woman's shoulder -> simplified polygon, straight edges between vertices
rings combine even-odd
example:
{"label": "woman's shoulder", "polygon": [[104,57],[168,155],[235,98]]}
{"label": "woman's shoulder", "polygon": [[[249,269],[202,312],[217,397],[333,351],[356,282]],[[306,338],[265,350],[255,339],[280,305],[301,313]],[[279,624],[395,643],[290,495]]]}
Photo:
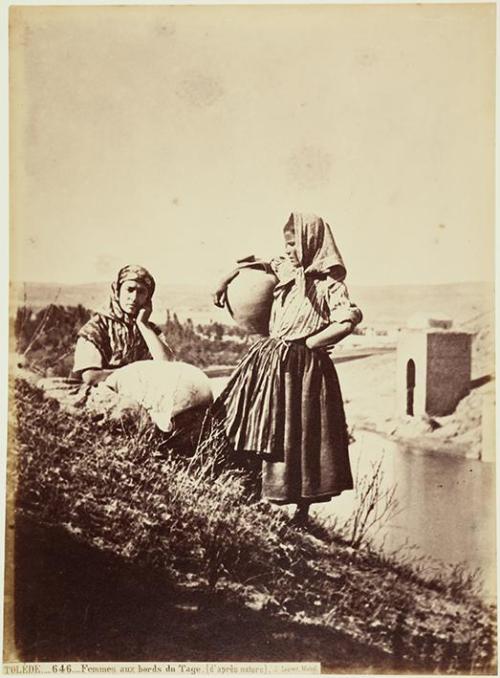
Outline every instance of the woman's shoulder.
{"label": "woman's shoulder", "polygon": [[78,332],[78,337],[84,338],[92,340],[97,335],[107,333],[109,325],[112,320],[104,314],[99,312],[94,312],[88,321],[82,326]]}
{"label": "woman's shoulder", "polygon": [[103,327],[108,325],[109,318],[103,313],[96,311],[94,311],[87,322],[82,327],[93,326],[101,326]]}

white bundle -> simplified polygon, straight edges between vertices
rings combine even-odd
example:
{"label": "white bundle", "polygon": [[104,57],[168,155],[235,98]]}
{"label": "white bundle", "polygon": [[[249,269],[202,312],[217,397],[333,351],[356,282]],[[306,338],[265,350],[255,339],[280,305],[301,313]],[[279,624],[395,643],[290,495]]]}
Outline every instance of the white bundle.
{"label": "white bundle", "polygon": [[105,381],[105,385],[127,400],[133,400],[146,409],[154,423],[163,431],[170,431],[172,427],[172,418],[177,414],[197,406],[209,405],[214,401],[209,378],[202,370],[192,365],[181,362],[171,362],[155,360],[147,360],[135,362],[115,370]]}

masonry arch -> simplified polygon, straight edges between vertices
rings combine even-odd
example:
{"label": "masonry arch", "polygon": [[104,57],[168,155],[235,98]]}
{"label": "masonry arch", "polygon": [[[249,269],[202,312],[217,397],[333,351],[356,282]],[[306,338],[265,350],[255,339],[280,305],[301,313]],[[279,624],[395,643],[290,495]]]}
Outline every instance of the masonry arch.
{"label": "masonry arch", "polygon": [[410,359],[407,363],[406,370],[406,391],[407,395],[406,410],[406,414],[410,416],[414,416],[414,396],[416,381],[416,368],[414,360]]}

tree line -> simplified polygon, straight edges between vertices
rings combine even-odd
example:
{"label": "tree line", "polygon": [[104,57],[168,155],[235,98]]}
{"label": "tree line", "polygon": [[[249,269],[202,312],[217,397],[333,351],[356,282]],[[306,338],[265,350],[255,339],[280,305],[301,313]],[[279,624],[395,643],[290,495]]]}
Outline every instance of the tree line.
{"label": "tree line", "polygon": [[[72,368],[74,348],[79,330],[93,313],[81,305],[73,306],[65,306],[52,304],[41,309],[37,310],[25,305],[18,307],[15,317],[11,323],[11,336],[13,337],[16,353],[23,357],[27,367],[45,376],[70,376]],[[176,360],[187,362],[203,368],[212,365],[234,365],[244,354],[251,339],[243,330],[235,326],[228,326],[218,322],[200,323],[196,324],[189,318],[182,322],[176,313],[167,308],[165,321],[159,325],[165,339],[172,350]]]}

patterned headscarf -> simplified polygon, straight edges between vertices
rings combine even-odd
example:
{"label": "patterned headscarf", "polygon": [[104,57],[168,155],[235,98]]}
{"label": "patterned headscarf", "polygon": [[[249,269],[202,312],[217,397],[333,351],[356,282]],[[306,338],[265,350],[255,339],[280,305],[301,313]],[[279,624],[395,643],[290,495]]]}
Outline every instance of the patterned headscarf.
{"label": "patterned headscarf", "polygon": [[111,292],[109,304],[106,314],[113,319],[122,321],[128,323],[133,321],[134,319],[124,312],[119,303],[119,294],[121,285],[126,281],[135,281],[140,283],[146,287],[148,291],[148,303],[151,299],[155,289],[155,281],[149,272],[143,267],[136,265],[127,265],[118,271],[117,279],[111,284]]}
{"label": "patterned headscarf", "polygon": [[278,273],[279,281],[278,286],[283,286],[294,280],[300,289],[305,290],[305,277],[319,275],[327,272],[339,281],[343,281],[346,276],[346,269],[340,253],[337,247],[329,226],[323,219],[315,215],[298,213],[293,212],[290,216],[284,228],[284,235],[293,233],[299,266],[294,268],[285,264]]}

